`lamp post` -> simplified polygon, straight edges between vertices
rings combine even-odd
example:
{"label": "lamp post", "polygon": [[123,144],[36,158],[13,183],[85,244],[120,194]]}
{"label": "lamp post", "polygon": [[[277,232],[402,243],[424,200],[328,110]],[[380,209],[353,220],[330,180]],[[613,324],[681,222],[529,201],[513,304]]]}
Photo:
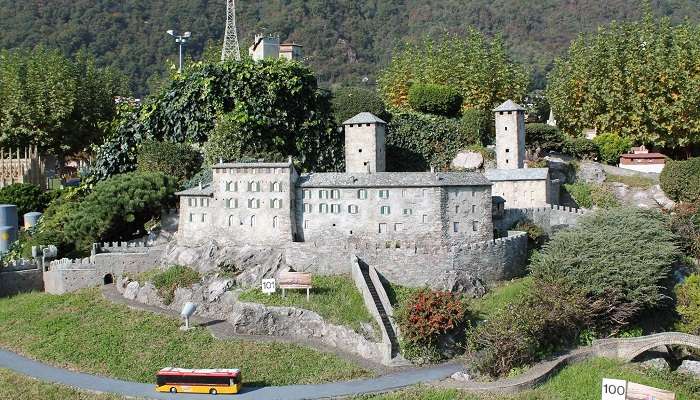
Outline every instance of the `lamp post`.
{"label": "lamp post", "polygon": [[176,42],[179,46],[179,64],[178,73],[182,73],[183,67],[183,60],[184,48],[186,45],[187,41],[191,36],[191,32],[186,32],[180,36],[175,30],[168,30],[167,33],[175,38]]}

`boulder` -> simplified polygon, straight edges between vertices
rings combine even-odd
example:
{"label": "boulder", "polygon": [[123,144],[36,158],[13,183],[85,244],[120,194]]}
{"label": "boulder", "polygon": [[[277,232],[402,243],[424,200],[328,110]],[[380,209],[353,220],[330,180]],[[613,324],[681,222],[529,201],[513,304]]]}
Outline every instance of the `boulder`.
{"label": "boulder", "polygon": [[473,170],[478,169],[482,167],[484,163],[484,158],[481,153],[465,151],[461,151],[456,155],[451,164],[451,168],[458,170]]}
{"label": "boulder", "polygon": [[138,282],[134,281],[132,281],[127,284],[123,294],[123,297],[127,299],[134,300],[137,298],[140,286]]}
{"label": "boulder", "polygon": [[596,184],[602,184],[606,179],[606,175],[604,171],[602,166],[598,163],[592,162],[580,162],[578,170],[576,176],[577,180],[581,182]]}
{"label": "boulder", "polygon": [[663,358],[652,358],[639,363],[644,368],[665,371],[670,371],[670,366],[667,360]]}
{"label": "boulder", "polygon": [[447,276],[445,287],[446,291],[464,293],[473,298],[480,298],[484,296],[487,290],[480,279],[475,277],[464,271],[457,271]]}
{"label": "boulder", "polygon": [[680,366],[678,367],[677,372],[693,376],[700,379],[700,361],[683,360]]}
{"label": "boulder", "polygon": [[472,380],[473,379],[471,375],[466,371],[459,371],[451,375],[451,378],[457,381],[462,382],[467,382]]}
{"label": "boulder", "polygon": [[233,279],[227,279],[225,280],[215,280],[210,283],[207,288],[208,292],[208,302],[212,303],[218,300],[222,295],[233,287]]}

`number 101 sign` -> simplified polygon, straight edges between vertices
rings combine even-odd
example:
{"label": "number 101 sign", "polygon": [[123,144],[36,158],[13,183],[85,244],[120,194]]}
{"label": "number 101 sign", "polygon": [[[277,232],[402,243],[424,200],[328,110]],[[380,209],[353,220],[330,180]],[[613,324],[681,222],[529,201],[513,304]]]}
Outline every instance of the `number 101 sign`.
{"label": "number 101 sign", "polygon": [[275,279],[263,279],[262,282],[262,292],[269,295],[275,293],[276,289],[276,283]]}
{"label": "number 101 sign", "polygon": [[605,378],[607,379],[603,379],[602,386],[602,400],[626,400],[627,383],[628,382],[624,380],[610,379]]}

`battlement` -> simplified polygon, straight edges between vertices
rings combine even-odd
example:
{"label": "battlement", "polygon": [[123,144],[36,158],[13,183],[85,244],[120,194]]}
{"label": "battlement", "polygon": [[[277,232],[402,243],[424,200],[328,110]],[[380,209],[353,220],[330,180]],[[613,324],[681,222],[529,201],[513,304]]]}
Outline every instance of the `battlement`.
{"label": "battlement", "polygon": [[110,242],[96,243],[92,246],[95,253],[124,253],[147,252],[149,248],[154,246],[154,241],[146,237],[143,238],[124,242],[120,241],[116,242]]}
{"label": "battlement", "polygon": [[14,260],[7,263],[4,263],[2,268],[0,268],[0,273],[7,272],[11,272],[31,270],[39,268],[39,265],[33,260],[19,259],[21,260]]}
{"label": "battlement", "polygon": [[485,241],[473,243],[464,246],[464,249],[471,251],[488,251],[493,249],[506,247],[518,241],[527,236],[527,233],[518,231],[508,231],[508,236],[506,237]]}
{"label": "battlement", "polygon": [[590,212],[590,210],[586,209],[582,209],[557,205],[549,205],[552,210],[565,212],[579,214],[586,214]]}
{"label": "battlement", "polygon": [[87,257],[85,258],[73,259],[65,258],[57,260],[51,261],[49,265],[49,270],[59,270],[82,269],[88,268],[93,270],[96,263],[94,257]]}

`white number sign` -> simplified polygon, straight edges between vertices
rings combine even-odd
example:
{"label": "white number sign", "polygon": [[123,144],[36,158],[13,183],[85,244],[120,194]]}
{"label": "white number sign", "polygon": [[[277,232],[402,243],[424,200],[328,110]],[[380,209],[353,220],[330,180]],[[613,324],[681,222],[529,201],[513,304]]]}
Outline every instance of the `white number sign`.
{"label": "white number sign", "polygon": [[624,380],[610,379],[604,378],[602,382],[602,400],[626,400],[627,382]]}
{"label": "white number sign", "polygon": [[271,294],[275,293],[276,289],[276,283],[275,279],[263,279],[262,282],[262,292],[267,294]]}

